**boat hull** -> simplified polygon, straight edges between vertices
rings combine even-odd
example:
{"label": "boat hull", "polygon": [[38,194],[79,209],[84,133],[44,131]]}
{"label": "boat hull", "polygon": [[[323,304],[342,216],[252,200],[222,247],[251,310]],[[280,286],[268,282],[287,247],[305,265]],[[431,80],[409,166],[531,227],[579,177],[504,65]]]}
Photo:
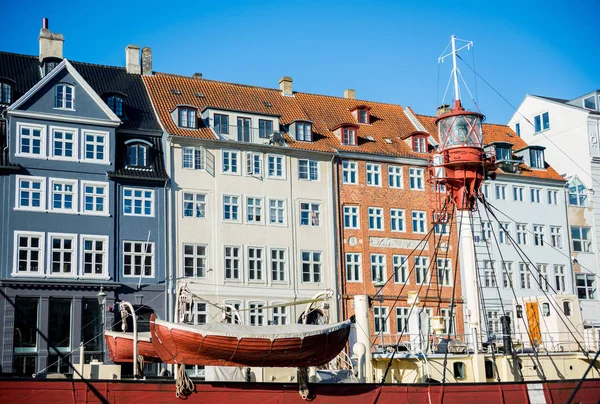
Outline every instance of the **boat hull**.
{"label": "boat hull", "polygon": [[[522,403],[533,402],[534,396],[539,403],[542,396],[546,403],[565,403],[577,384],[576,380],[566,381],[535,383],[455,383],[443,385],[405,384],[386,385],[368,384],[310,384],[311,402],[315,404],[337,404],[372,403],[383,404],[412,403],[419,404],[434,403],[447,404]],[[29,379],[0,379],[0,396],[5,403],[102,403],[121,404],[182,403],[175,395],[176,386],[173,381],[158,382],[33,380]],[[265,383],[216,383],[200,382],[195,384],[195,391],[186,399],[185,403],[205,403],[220,404],[239,402],[246,404],[263,404],[269,402],[297,404],[307,404],[299,395],[297,384]],[[587,379],[583,384],[575,397],[574,402],[585,404],[596,404],[600,393],[600,379]]]}
{"label": "boat hull", "polygon": [[[133,333],[105,332],[105,340],[111,361],[115,363],[133,363]],[[138,354],[143,356],[145,362],[153,362],[158,363],[162,362],[159,356],[154,349],[149,333],[145,333],[147,336],[140,335],[138,342]]]}
{"label": "boat hull", "polygon": [[294,367],[300,367],[319,366],[327,363],[337,356],[346,345],[350,330],[350,326],[345,326],[331,332],[303,337],[269,339],[265,338],[241,337],[218,335],[204,335],[175,327],[170,323],[151,318],[150,325],[153,347],[164,363],[175,364],[221,366]]}

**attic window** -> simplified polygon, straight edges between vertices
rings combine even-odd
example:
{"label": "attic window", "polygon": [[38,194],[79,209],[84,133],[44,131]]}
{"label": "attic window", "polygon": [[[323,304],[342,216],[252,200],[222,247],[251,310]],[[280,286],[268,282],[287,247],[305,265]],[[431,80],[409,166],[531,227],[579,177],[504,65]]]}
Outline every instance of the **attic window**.
{"label": "attic window", "polygon": [[55,86],[55,99],[54,108],[63,109],[74,110],[74,98],[75,88],[71,85],[63,84],[59,84]]}
{"label": "attic window", "polygon": [[389,144],[393,143],[392,142],[392,140],[388,138],[384,138],[385,142]]}
{"label": "attic window", "polygon": [[351,127],[346,127],[348,128],[343,128],[343,134],[342,143],[345,145],[349,145],[354,146],[357,144],[356,139],[356,131],[355,129]]}
{"label": "attic window", "polygon": [[530,154],[531,168],[536,168],[541,169],[545,168],[544,159],[544,152],[542,149],[532,148],[530,150]]}
{"label": "attic window", "polygon": [[179,107],[179,111],[178,115],[179,117],[179,121],[178,126],[184,128],[196,128],[196,110],[192,108]]}
{"label": "attic window", "polygon": [[427,153],[427,140],[425,135],[421,136],[417,135],[412,137],[412,143],[413,151],[417,152],[418,153]]}
{"label": "attic window", "polygon": [[495,147],[496,151],[496,159],[499,160],[512,160],[512,148],[509,146],[502,146],[498,145]]}
{"label": "attic window", "polygon": [[583,99],[583,107],[587,109],[596,110],[596,99],[595,95],[593,95]]}
{"label": "attic window", "polygon": [[5,82],[1,82],[3,83],[0,83],[0,104],[10,104],[12,101],[12,85],[8,83]]}
{"label": "attic window", "polygon": [[127,157],[126,155],[127,163],[126,161],[128,167],[148,167],[149,153],[150,148],[149,144],[141,143],[131,143],[127,145]]}
{"label": "attic window", "polygon": [[42,70],[43,76],[45,76],[53,70],[61,61],[61,59],[57,58],[45,58],[42,62]]}
{"label": "attic window", "polygon": [[368,106],[364,105],[360,105],[351,109],[351,111],[354,116],[356,120],[356,122],[364,124],[370,124],[370,109]]}
{"label": "attic window", "polygon": [[301,141],[311,142],[312,140],[312,124],[307,122],[298,122],[294,125],[296,125],[296,140]]}
{"label": "attic window", "polygon": [[115,95],[112,95],[107,98],[107,104],[112,111],[119,117],[123,117],[123,98],[119,96]]}

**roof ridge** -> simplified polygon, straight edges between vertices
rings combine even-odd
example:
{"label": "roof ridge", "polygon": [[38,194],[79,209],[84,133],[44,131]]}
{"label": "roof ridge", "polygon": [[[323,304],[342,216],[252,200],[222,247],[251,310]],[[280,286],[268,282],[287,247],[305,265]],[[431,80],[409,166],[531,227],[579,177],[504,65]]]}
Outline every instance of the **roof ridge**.
{"label": "roof ridge", "polygon": [[[155,72],[155,76],[160,75],[199,81],[207,81],[224,84],[249,88],[253,88],[266,90],[275,91],[279,93],[281,90],[277,88],[267,87],[256,85],[239,83],[227,81],[211,79],[208,78],[196,79],[192,77],[174,73],[160,72]],[[343,100],[349,100],[358,102],[371,103],[381,105],[385,105],[399,107],[403,109],[402,104],[397,104],[385,102],[361,99],[350,99],[338,96],[323,94],[306,92],[298,91],[294,91],[293,94],[301,94],[305,95],[331,98]]]}
{"label": "roof ridge", "polygon": [[23,57],[38,58],[40,57],[34,55],[30,55],[19,53],[3,51],[0,51],[0,54],[14,55]]}
{"label": "roof ridge", "polygon": [[[71,64],[72,63],[75,63],[83,65],[102,67],[108,68],[123,69],[121,70],[127,69],[123,66],[118,66],[105,64],[85,62],[74,60],[69,59],[70,58],[63,57],[63,59],[68,59]],[[4,51],[0,51],[0,54],[14,55],[17,56],[38,59],[38,56],[34,55],[30,55],[19,53],[10,52]]]}

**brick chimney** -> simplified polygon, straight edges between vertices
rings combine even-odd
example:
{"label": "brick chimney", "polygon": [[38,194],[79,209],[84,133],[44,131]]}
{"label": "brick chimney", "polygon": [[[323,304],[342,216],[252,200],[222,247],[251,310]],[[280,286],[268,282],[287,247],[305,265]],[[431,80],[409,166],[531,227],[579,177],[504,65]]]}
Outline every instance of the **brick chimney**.
{"label": "brick chimney", "polygon": [[63,59],[63,50],[64,36],[61,34],[51,32],[48,27],[48,18],[43,18],[42,28],[39,35],[38,39],[39,43],[39,61],[41,62],[47,58],[52,58]]}
{"label": "brick chimney", "polygon": [[293,92],[292,87],[293,80],[292,78],[287,76],[283,76],[279,81],[279,85],[282,92],[282,95],[287,96],[293,96]]}
{"label": "brick chimney", "polygon": [[134,74],[141,74],[140,57],[140,47],[136,45],[127,45],[125,50],[126,54],[126,69],[127,73]]}
{"label": "brick chimney", "polygon": [[346,89],[344,92],[344,98],[351,99],[356,99],[356,94],[354,89]]}
{"label": "brick chimney", "polygon": [[142,49],[142,74],[145,75],[152,75],[152,51],[150,47],[145,47],[143,48]]}

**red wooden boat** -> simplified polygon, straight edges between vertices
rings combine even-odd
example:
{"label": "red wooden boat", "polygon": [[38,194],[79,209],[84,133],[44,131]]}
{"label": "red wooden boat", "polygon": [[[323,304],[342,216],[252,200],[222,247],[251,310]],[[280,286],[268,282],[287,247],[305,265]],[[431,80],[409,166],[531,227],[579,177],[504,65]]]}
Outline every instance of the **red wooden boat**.
{"label": "red wooden boat", "polygon": [[[108,349],[111,361],[115,363],[133,363],[133,333],[129,332],[104,331],[106,344]],[[150,332],[138,332],[138,354],[143,356],[145,362],[162,362],[154,349],[152,344],[152,340]]]}
{"label": "red wooden boat", "polygon": [[191,365],[282,367],[298,367],[319,366],[327,363],[337,356],[346,345],[350,330],[350,321],[328,325],[303,325],[297,324],[278,326],[251,326],[223,323],[214,323],[198,326],[163,321],[151,316],[150,325],[153,347],[164,363],[171,363]]}

